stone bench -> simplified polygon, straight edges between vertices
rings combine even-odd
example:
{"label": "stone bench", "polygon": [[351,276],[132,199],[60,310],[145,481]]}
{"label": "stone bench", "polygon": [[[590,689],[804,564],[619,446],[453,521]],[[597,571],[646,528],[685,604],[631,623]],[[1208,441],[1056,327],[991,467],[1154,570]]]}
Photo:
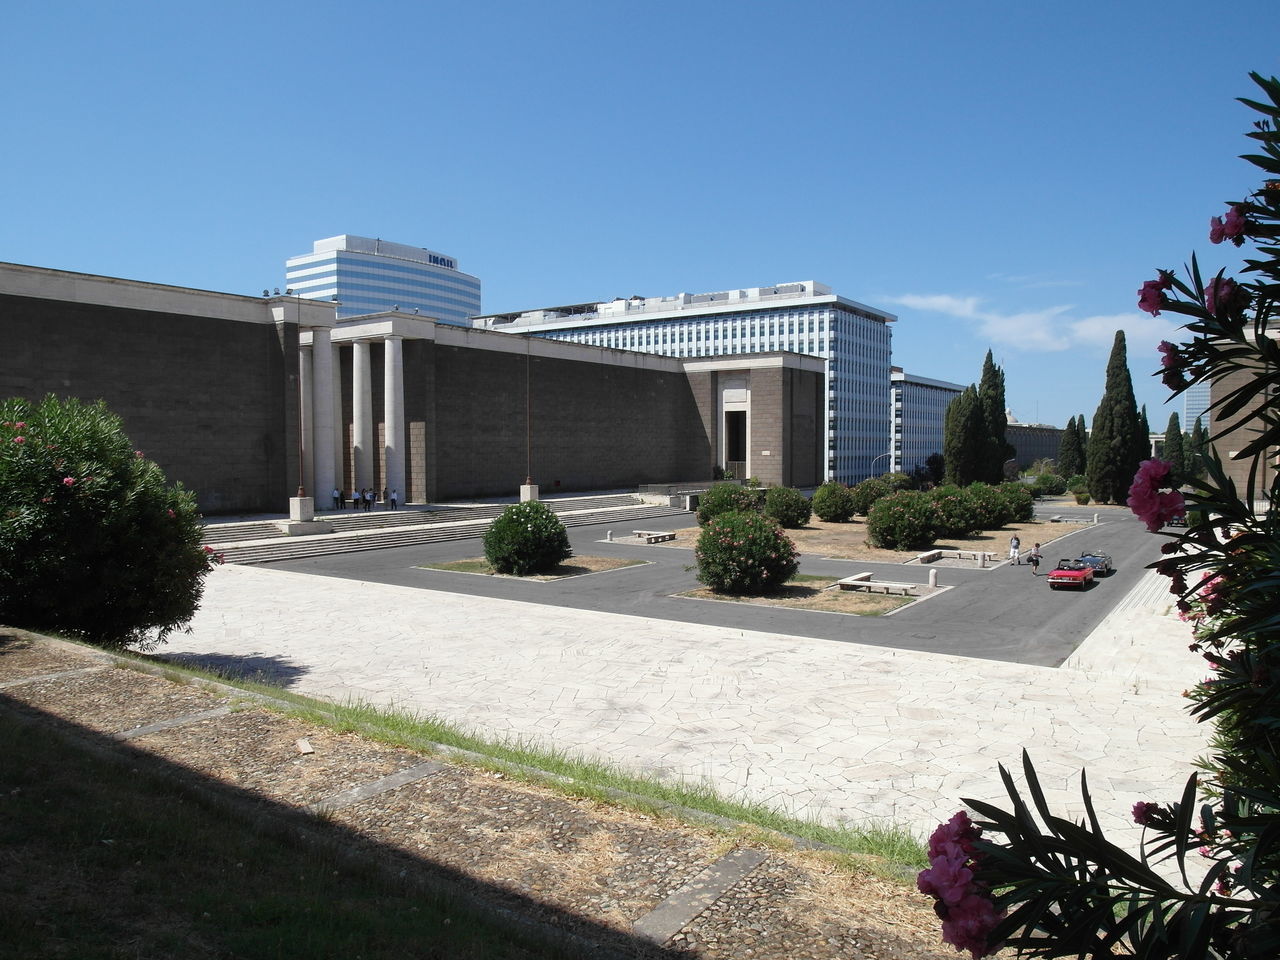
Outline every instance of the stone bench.
{"label": "stone bench", "polygon": [[648,544],[653,544],[662,542],[671,541],[676,539],[676,533],[672,531],[647,531],[633,530],[633,534],[638,538],[642,539]]}
{"label": "stone bench", "polygon": [[900,596],[919,596],[919,585],[886,581],[874,582],[872,571],[865,571],[840,580],[835,583],[841,590]]}

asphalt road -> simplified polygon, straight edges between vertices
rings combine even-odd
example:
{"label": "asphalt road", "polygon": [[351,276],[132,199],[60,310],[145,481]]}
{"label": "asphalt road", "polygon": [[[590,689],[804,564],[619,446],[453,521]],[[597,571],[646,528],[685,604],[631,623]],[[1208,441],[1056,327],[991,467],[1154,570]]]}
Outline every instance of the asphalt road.
{"label": "asphalt road", "polygon": [[[939,567],[939,585],[956,587],[886,617],[862,617],[685,598],[674,595],[697,587],[691,550],[605,541],[606,529],[620,537],[630,535],[630,527],[617,523],[570,528],[570,540],[576,555],[632,557],[649,561],[646,565],[553,582],[538,582],[420,569],[421,564],[481,556],[480,538],[274,563],[271,567],[310,574],[638,616],[922,651],[1046,666],[1058,666],[1144,575],[1146,565],[1159,557],[1160,538],[1149,533],[1127,510],[1101,510],[1101,520],[1042,549],[1045,559],[1037,578],[1028,567],[1003,564],[983,571]],[[1050,589],[1044,576],[1059,557],[1078,557],[1086,549],[1111,554],[1116,571],[1084,592]],[[844,576],[871,569],[877,578],[925,583],[929,567],[833,560],[803,554],[801,573]],[[643,521],[646,529],[674,529],[691,524],[690,514]],[[998,535],[993,549],[1002,550],[1008,541]],[[1078,516],[1091,518],[1093,513],[1080,509]]]}

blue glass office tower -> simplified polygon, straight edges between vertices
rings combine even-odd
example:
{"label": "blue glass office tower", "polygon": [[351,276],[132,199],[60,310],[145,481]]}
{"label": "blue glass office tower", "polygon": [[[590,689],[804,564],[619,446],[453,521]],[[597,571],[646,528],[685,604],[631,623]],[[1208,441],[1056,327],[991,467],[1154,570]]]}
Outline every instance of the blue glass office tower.
{"label": "blue glass office tower", "polygon": [[338,320],[396,309],[455,324],[464,324],[481,310],[481,280],[458,270],[455,258],[420,247],[349,235],[343,235],[314,242],[312,252],[286,260],[286,283],[293,293],[306,299],[338,300]]}
{"label": "blue glass office tower", "polygon": [[478,317],[475,326],[605,347],[680,357],[695,357],[787,351],[823,357],[828,364],[827,425],[827,476],[848,484],[887,470],[890,448],[890,326],[896,316],[836,295],[824,284],[808,281],[767,287],[582,304]]}

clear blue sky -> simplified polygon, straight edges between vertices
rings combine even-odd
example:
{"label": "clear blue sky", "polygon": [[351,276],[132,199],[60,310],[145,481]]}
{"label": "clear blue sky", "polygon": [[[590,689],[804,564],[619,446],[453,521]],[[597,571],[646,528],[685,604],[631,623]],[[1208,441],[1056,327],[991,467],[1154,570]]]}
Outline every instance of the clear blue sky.
{"label": "clear blue sky", "polygon": [[1194,248],[1208,269],[1237,265],[1235,248],[1208,245],[1207,220],[1258,182],[1241,159],[1252,114],[1233,99],[1255,93],[1247,72],[1280,73],[1280,37],[1275,0],[1242,0],[1218,6],[1184,0],[1041,2],[557,2],[64,3],[12,5],[0,69],[5,149],[0,152],[0,260],[251,295],[283,283],[283,261],[322,237],[348,232],[439,249],[483,281],[486,312],[634,295],[656,296],[817,279],[844,296],[896,312],[894,361],[913,373],[966,383],[977,379],[988,347],[1006,370],[1009,405],[1020,419],[1060,424],[1078,412],[1092,419],[1114,330],[1127,330],[1134,383],[1158,430],[1167,420],[1154,345],[1177,330],[1136,310],[1136,290],[1159,267],[1181,267]]}

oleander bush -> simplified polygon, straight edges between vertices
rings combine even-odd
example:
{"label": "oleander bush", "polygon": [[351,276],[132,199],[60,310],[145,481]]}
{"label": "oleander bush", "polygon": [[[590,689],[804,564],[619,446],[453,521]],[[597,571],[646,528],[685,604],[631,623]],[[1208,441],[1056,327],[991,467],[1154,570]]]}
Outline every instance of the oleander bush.
{"label": "oleander bush", "polygon": [[509,505],[486,530],[483,538],[485,558],[497,573],[521,576],[548,572],[573,555],[565,527],[551,509],[537,500]]}
{"label": "oleander bush", "polygon": [[867,516],[876,501],[892,492],[890,485],[881,477],[873,477],[864,480],[851,488],[855,512]]}
{"label": "oleander bush", "polygon": [[975,511],[978,521],[978,530],[996,530],[1012,520],[1012,513],[1008,502],[998,488],[979,482],[968,485],[965,489]]}
{"label": "oleander bush", "polygon": [[1007,505],[1009,518],[1006,522],[1028,522],[1034,518],[1034,498],[1031,490],[1026,484],[1019,481],[1011,481],[999,485],[996,489]]}
{"label": "oleander bush", "polygon": [[902,490],[911,490],[919,488],[915,477],[906,473],[897,472],[895,473],[885,473],[878,478],[889,486],[890,492],[896,492]]}
{"label": "oleander bush", "polygon": [[796,489],[787,487],[775,487],[767,490],[765,495],[764,514],[775,519],[785,529],[798,529],[804,527],[809,521],[812,515],[812,509],[809,500]]}
{"label": "oleander bush", "polygon": [[963,488],[948,484],[934,488],[929,493],[937,508],[939,523],[937,533],[939,537],[963,538],[981,529],[978,512],[972,500]]}
{"label": "oleander bush", "polygon": [[851,520],[856,512],[853,495],[848,487],[836,481],[828,481],[820,486],[815,492],[811,504],[813,513],[822,521],[843,523]]}
{"label": "oleander bush", "polygon": [[222,558],[202,543],[203,530],[194,495],[179,484],[169,485],[161,468],[133,448],[120,420],[101,401],[92,404],[49,396],[38,403],[16,398],[0,402],[0,623],[67,634],[107,648],[151,648],[188,623],[198,608],[206,574]]}
{"label": "oleander bush", "polygon": [[712,518],[702,530],[695,552],[698,580],[715,592],[739,595],[759,595],[775,593],[798,571],[799,556],[793,543],[774,520],[753,510],[724,513]]}
{"label": "oleander bush", "polygon": [[720,483],[713,486],[700,496],[697,514],[698,523],[705,526],[711,519],[723,513],[749,511],[758,511],[760,504],[760,492],[747,489],[735,483]]}
{"label": "oleander bush", "polygon": [[875,546],[898,550],[922,549],[931,546],[936,540],[943,525],[941,513],[931,494],[920,491],[899,491],[882,497],[875,502],[868,517],[868,539]]}
{"label": "oleander bush", "polygon": [[1043,474],[1037,477],[1032,487],[1033,494],[1037,496],[1059,496],[1066,493],[1068,489],[1068,480],[1055,474]]}

